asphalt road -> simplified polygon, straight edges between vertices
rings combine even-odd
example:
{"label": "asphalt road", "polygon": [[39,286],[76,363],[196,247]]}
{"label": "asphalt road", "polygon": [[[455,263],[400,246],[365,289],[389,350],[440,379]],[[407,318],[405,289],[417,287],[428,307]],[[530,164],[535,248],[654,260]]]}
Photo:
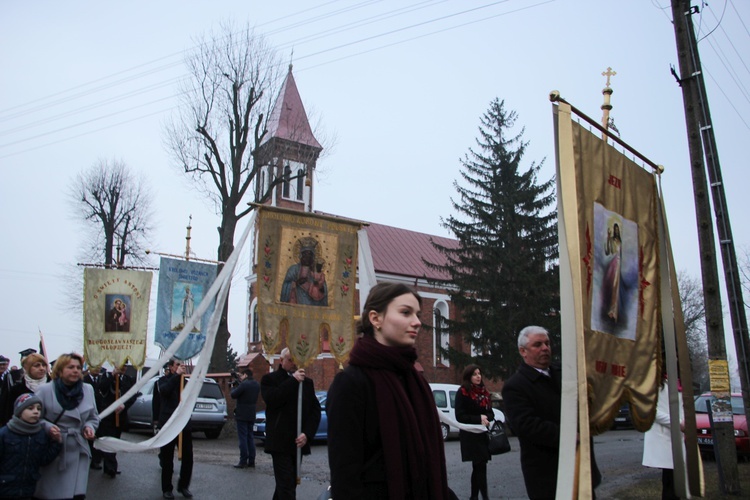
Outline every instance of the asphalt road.
{"label": "asphalt road", "polygon": [[[202,433],[196,433],[194,439],[195,463],[191,489],[197,499],[223,499],[230,498],[271,499],[274,487],[271,459],[259,446],[255,469],[235,469],[231,466],[236,463],[239,455],[236,439],[228,425],[220,438],[216,440],[205,439]],[[659,478],[661,472],[640,466],[643,441],[643,435],[633,430],[617,430],[595,437],[596,459],[603,474],[603,483],[597,490],[597,498],[617,499],[616,492],[644,478]],[[95,500],[161,499],[160,474],[157,455],[158,449],[148,453],[122,453],[118,455],[122,474],[114,479],[105,478],[99,471],[90,471],[88,498]],[[516,438],[511,438],[512,451],[504,455],[494,457],[488,466],[489,493],[492,499],[527,499],[520,468],[519,446]],[[302,477],[297,496],[300,500],[315,500],[328,483],[327,449],[325,443],[313,445],[312,455],[303,460]],[[449,484],[461,499],[468,498],[471,464],[461,462],[458,439],[446,441],[446,455]],[[130,440],[146,439],[144,434],[125,434],[124,438]],[[179,471],[179,463],[174,466]]]}

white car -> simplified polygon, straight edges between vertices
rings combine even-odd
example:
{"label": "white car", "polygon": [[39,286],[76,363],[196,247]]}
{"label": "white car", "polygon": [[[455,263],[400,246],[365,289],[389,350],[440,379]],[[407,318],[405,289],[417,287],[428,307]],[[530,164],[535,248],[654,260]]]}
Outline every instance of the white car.
{"label": "white car", "polygon": [[[451,419],[456,421],[455,410],[455,406],[456,394],[460,388],[460,385],[452,384],[429,383],[433,394],[437,408]],[[441,422],[443,439],[445,440],[450,436],[458,435],[459,429],[451,425]],[[495,420],[505,423],[505,416],[500,410],[493,408],[493,411]]]}

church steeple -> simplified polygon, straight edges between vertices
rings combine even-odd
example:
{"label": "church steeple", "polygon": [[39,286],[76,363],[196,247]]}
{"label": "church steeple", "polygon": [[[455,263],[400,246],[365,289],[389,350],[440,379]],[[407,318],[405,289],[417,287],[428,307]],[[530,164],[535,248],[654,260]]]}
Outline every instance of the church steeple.
{"label": "church steeple", "polygon": [[262,195],[267,190],[271,179],[283,179],[282,183],[274,189],[269,204],[305,211],[312,211],[313,174],[318,156],[323,148],[314,136],[295,81],[290,63],[288,72],[279,93],[268,121],[267,132],[258,150],[257,159],[263,167],[255,191]]}
{"label": "church steeple", "polygon": [[268,132],[263,142],[264,143],[274,138],[287,140],[305,145],[322,151],[322,147],[313,135],[292,71],[292,64],[290,64],[289,69],[269,119]]}

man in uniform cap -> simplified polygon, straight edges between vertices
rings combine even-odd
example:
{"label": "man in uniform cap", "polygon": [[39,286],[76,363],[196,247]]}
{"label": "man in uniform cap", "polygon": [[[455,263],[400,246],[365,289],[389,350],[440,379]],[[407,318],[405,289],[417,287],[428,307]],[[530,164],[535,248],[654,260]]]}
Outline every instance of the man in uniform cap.
{"label": "man in uniform cap", "polygon": [[[8,403],[7,399],[9,396],[10,389],[14,383],[8,369],[10,359],[0,354],[0,408],[5,408]],[[0,426],[7,424],[4,416],[0,416]]]}

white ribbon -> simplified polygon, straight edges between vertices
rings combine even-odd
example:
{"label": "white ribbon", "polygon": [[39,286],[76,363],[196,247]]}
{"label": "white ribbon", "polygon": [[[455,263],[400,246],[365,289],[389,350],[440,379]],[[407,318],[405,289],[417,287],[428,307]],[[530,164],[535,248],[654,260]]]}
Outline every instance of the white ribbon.
{"label": "white ribbon", "polygon": [[186,339],[196,324],[207,310],[213,298],[217,297],[216,306],[208,324],[205,343],[190,378],[201,383],[187,384],[181,395],[181,400],[177,408],[169,419],[156,435],[149,439],[138,443],[110,437],[100,437],[94,443],[95,448],[106,452],[133,451],[138,452],[161,447],[174,440],[191,418],[193,409],[203,384],[202,381],[207,373],[219,323],[234,272],[242,249],[255,223],[256,214],[254,210],[249,218],[247,226],[233,252],[200,304],[181,332],[163,353],[156,364],[147,371],[138,382],[116,401],[100,413],[100,418],[104,418],[133,396],[153,377],[158,374],[164,364],[168,362]]}

